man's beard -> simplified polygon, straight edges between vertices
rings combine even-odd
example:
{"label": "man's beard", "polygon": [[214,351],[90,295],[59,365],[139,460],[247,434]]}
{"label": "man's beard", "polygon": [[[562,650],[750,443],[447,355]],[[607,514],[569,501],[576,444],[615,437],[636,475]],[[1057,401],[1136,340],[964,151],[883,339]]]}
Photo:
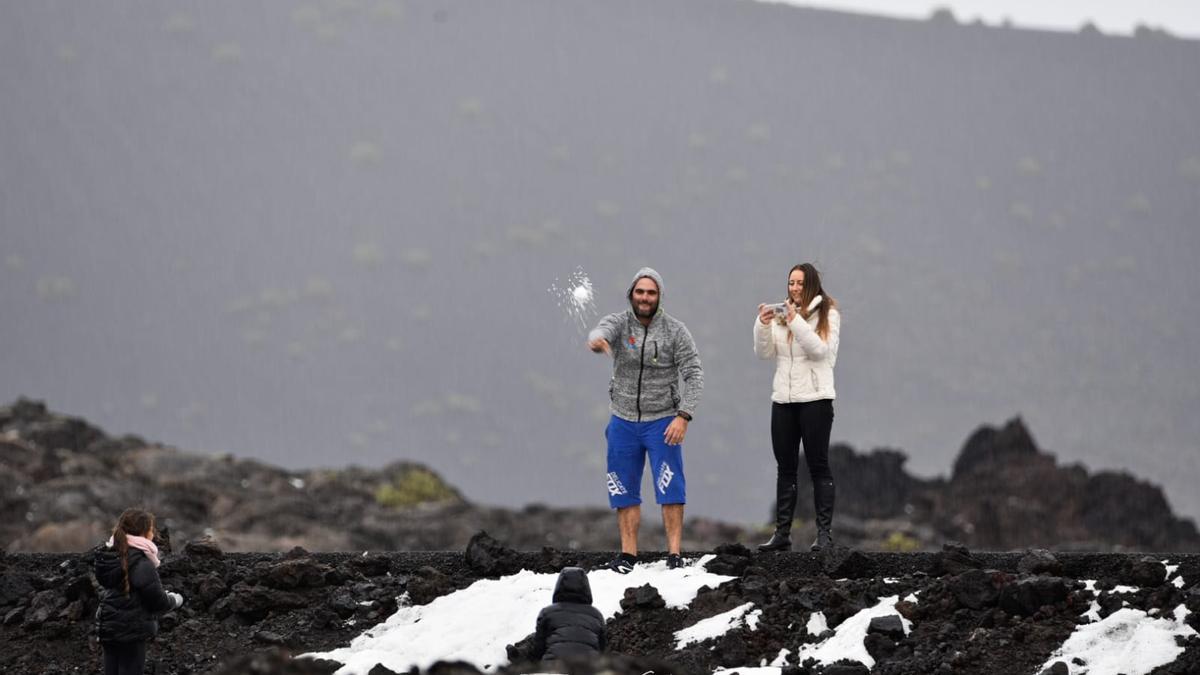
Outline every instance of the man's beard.
{"label": "man's beard", "polygon": [[633,305],[635,315],[641,318],[648,318],[652,317],[656,314],[659,305],[657,301],[651,305],[649,309],[644,312],[636,301]]}

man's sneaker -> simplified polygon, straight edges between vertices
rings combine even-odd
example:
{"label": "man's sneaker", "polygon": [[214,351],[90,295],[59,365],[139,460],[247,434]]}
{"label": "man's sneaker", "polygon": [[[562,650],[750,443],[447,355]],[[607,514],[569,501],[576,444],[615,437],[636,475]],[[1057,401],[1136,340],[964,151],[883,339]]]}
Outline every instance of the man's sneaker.
{"label": "man's sneaker", "polygon": [[620,574],[627,574],[631,572],[636,564],[637,560],[637,556],[622,552],[607,565],[607,568]]}
{"label": "man's sneaker", "polygon": [[684,563],[679,554],[669,554],[667,558],[667,565],[668,569],[677,569],[683,567]]}

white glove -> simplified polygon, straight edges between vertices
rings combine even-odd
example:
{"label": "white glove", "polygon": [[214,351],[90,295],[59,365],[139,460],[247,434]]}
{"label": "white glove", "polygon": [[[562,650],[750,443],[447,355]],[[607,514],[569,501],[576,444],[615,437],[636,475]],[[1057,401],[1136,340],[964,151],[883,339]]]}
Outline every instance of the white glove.
{"label": "white glove", "polygon": [[166,594],[173,604],[172,610],[181,608],[184,603],[183,595],[173,592],[167,592]]}

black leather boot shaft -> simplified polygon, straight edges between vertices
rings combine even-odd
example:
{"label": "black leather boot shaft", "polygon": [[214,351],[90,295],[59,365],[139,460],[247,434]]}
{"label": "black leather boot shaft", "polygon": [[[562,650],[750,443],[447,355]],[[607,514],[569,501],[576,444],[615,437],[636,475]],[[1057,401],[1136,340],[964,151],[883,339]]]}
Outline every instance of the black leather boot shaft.
{"label": "black leather boot shaft", "polygon": [[832,522],[836,492],[835,483],[831,480],[821,480],[814,483],[814,502],[817,530],[817,538],[811,548],[814,552],[833,545],[832,532]]}
{"label": "black leather boot shaft", "polygon": [[766,551],[791,550],[790,532],[792,525],[797,498],[797,484],[795,478],[777,477],[775,527],[775,531],[770,540],[758,546],[759,550]]}

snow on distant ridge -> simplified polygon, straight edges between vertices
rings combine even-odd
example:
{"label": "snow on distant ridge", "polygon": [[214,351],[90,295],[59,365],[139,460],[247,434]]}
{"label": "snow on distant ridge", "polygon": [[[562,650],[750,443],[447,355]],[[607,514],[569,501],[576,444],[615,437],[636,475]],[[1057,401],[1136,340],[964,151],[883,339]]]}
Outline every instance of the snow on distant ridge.
{"label": "snow on distant ridge", "polygon": [[1161,0],[1155,3],[1044,2],[1013,0],[998,3],[994,0],[813,0],[756,0],[764,2],[905,19],[927,19],[936,9],[947,8],[962,22],[971,22],[978,19],[990,25],[1002,25],[1006,22],[1023,29],[1075,32],[1088,22],[1107,34],[1131,36],[1139,25],[1163,29],[1177,36],[1192,38],[1200,37],[1200,12],[1191,0]]}

